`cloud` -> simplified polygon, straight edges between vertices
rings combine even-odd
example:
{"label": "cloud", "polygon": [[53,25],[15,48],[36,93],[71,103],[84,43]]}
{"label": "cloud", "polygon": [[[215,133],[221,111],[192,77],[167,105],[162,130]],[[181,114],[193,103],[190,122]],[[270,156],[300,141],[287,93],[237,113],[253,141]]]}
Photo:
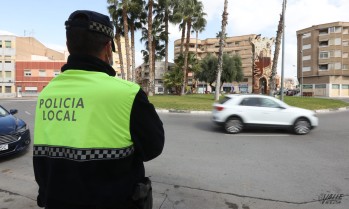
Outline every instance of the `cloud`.
{"label": "cloud", "polygon": [[16,35],[8,31],[2,30],[0,30],[0,35],[15,35],[16,37]]}

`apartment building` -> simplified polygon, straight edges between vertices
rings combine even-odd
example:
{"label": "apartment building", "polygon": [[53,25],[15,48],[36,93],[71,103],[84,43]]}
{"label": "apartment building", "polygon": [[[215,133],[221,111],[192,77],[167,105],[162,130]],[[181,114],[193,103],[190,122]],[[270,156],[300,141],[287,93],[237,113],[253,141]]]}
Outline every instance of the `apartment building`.
{"label": "apartment building", "polygon": [[[145,92],[148,92],[149,72],[149,64],[147,64],[143,63],[142,65],[138,66],[135,70],[135,82],[139,84]],[[165,72],[165,62],[163,61],[156,61],[155,64],[155,94],[163,94],[164,92],[164,84],[163,79]],[[168,72],[174,65],[174,63],[169,62],[168,65]]]}
{"label": "apartment building", "polygon": [[[223,84],[222,91],[244,93],[250,92],[259,93],[261,88],[268,90],[268,75],[262,72],[264,71],[270,73],[271,65],[271,47],[274,43],[274,39],[265,38],[255,34],[250,34],[241,36],[227,37],[225,40],[224,53],[232,55],[237,54],[241,57],[244,76],[244,81],[237,83],[236,82]],[[219,38],[208,38],[203,40],[195,39],[190,39],[189,46],[189,52],[196,54],[199,61],[209,54],[219,55]],[[255,75],[254,71],[258,62],[258,56],[262,59],[269,57],[269,63],[261,68],[262,74],[258,75]],[[174,41],[174,58],[178,57],[180,53],[181,39]],[[199,91],[206,90],[210,91],[209,87],[205,86],[206,87],[199,87]],[[200,81],[199,86],[204,84]],[[189,74],[189,79],[193,75]],[[267,68],[270,70],[263,70]]]}
{"label": "apartment building", "polygon": [[297,31],[297,77],[300,82],[303,92],[316,96],[335,97],[349,97],[349,22],[334,22],[314,26]]}
{"label": "apartment building", "polygon": [[[52,77],[48,76],[44,79],[45,75],[49,75],[51,74],[46,72],[48,66],[49,66],[56,62],[61,64],[53,64],[54,70],[59,69],[58,66],[65,62],[65,56],[64,54],[48,48],[33,37],[19,37],[12,35],[0,35],[0,97],[13,97],[20,96],[27,93],[31,93],[32,94],[40,92],[42,88],[48,84]],[[20,63],[26,63],[26,65],[18,64]],[[39,61],[42,64],[38,64]]]}
{"label": "apartment building", "polygon": [[[123,37],[120,38],[121,48],[122,60],[124,72],[124,76],[122,75],[121,66],[121,61],[119,56],[119,52],[116,41],[114,42],[116,50],[116,51],[113,55],[114,64],[113,67],[116,72],[117,76],[120,78],[127,78],[127,66],[126,49],[125,38]],[[130,62],[130,74],[131,72],[130,78],[132,78],[132,55],[131,40],[129,44],[130,48]]]}

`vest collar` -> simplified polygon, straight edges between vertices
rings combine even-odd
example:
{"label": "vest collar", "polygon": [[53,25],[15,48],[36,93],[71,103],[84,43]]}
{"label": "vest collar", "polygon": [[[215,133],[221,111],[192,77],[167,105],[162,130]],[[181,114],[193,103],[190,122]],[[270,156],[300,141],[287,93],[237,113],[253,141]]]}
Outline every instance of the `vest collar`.
{"label": "vest collar", "polygon": [[100,59],[96,57],[89,55],[82,55],[71,54],[68,58],[67,64],[64,65],[61,69],[62,72],[72,69],[76,69],[90,71],[104,72],[110,76],[115,76],[116,74],[115,70],[109,65]]}

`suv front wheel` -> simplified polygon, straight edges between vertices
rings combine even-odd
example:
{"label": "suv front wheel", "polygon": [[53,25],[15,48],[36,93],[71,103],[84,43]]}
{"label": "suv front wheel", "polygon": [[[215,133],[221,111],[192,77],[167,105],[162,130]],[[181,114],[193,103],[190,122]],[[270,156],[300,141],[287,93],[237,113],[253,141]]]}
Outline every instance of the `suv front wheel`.
{"label": "suv front wheel", "polygon": [[299,118],[299,120],[298,118],[294,124],[293,129],[295,134],[300,135],[304,135],[309,133],[311,129],[311,125],[309,121],[307,119],[303,118]]}

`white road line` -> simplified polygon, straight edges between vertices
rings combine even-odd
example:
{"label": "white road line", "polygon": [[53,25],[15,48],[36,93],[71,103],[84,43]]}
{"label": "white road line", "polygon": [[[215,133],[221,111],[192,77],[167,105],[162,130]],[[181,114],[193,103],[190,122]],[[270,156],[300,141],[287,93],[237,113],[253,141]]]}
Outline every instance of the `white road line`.
{"label": "white road line", "polygon": [[32,115],[30,112],[26,111],[25,112],[26,114],[31,115]]}
{"label": "white road line", "polygon": [[277,134],[273,135],[269,134],[249,134],[251,135],[243,134],[234,135],[230,134],[224,134],[230,136],[235,136],[250,137],[257,137],[255,136],[262,137],[287,137],[292,136],[294,135],[284,134]]}

